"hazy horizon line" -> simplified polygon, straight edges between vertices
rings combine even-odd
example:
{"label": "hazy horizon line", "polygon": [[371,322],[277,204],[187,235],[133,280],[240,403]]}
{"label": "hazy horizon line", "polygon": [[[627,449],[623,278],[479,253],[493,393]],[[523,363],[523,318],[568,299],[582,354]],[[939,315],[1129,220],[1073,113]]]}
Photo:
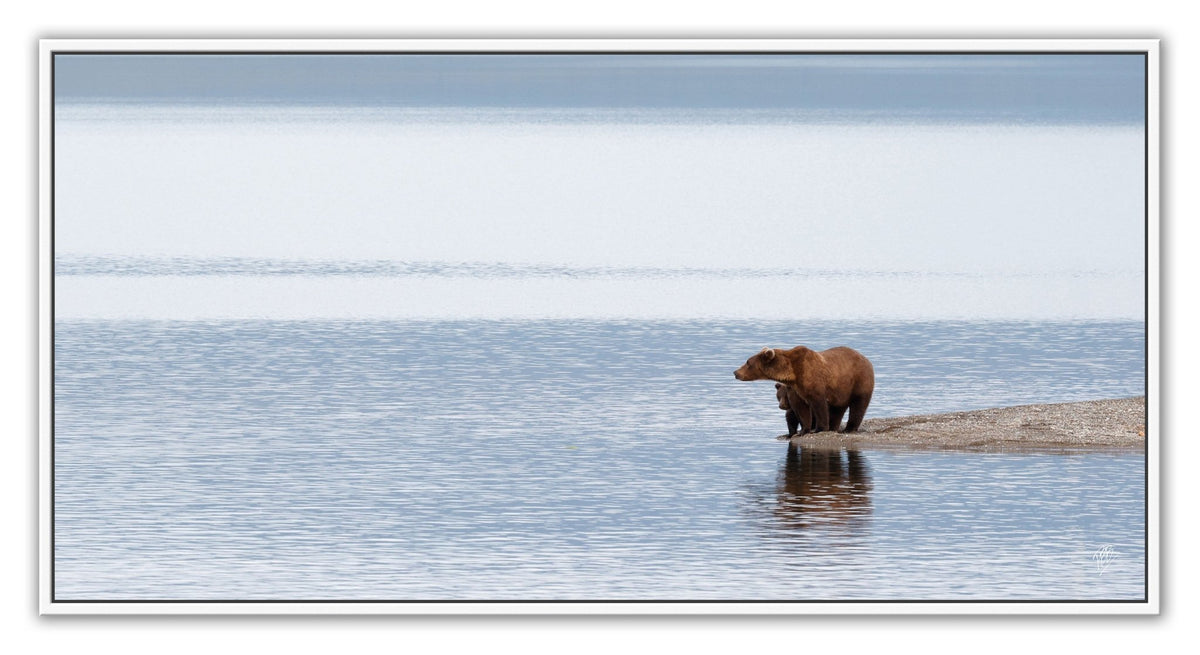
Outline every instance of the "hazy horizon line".
{"label": "hazy horizon line", "polygon": [[711,124],[858,125],[862,124],[939,126],[984,125],[1035,127],[1104,127],[1145,128],[1144,118],[1112,115],[1078,116],[1066,110],[1031,112],[1001,109],[919,108],[743,107],[694,105],[666,106],[604,105],[561,106],[412,104],[381,102],[366,103],[349,100],[237,100],[196,97],[188,98],[155,99],[115,98],[55,99],[54,118],[60,122],[192,122],[219,123],[227,121],[279,122],[290,123],[313,121],[403,121],[421,123],[524,123]]}

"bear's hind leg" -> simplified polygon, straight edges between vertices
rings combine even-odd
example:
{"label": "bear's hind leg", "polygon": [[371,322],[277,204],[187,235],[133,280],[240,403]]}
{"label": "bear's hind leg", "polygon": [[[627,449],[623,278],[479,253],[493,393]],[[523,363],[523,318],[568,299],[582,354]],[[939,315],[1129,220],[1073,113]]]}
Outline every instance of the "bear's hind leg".
{"label": "bear's hind leg", "polygon": [[829,409],[829,429],[834,432],[837,432],[840,426],[843,417],[846,411],[847,407],[843,406],[833,406],[831,405]]}
{"label": "bear's hind leg", "polygon": [[851,397],[850,410],[845,432],[856,432],[861,425],[871,398],[871,394],[867,394],[862,396]]}

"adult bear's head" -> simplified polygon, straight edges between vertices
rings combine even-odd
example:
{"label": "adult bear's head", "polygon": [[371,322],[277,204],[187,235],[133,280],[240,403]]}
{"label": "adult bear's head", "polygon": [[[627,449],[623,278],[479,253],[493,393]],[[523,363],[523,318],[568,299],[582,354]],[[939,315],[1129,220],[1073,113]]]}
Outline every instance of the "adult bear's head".
{"label": "adult bear's head", "polygon": [[765,348],[757,354],[749,358],[744,365],[735,371],[735,378],[742,381],[749,381],[767,379],[786,382],[795,379],[789,359],[780,351],[770,348]]}

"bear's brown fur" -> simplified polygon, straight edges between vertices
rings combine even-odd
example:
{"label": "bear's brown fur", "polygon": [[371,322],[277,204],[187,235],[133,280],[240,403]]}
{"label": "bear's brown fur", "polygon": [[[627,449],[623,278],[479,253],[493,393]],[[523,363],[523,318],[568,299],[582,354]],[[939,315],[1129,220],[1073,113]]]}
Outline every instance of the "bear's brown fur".
{"label": "bear's brown fur", "polygon": [[848,347],[836,347],[819,353],[803,346],[798,346],[789,350],[766,348],[748,359],[744,365],[735,371],[735,378],[744,381],[771,379],[788,387],[785,395],[789,408],[797,411],[799,419],[800,407],[808,406],[812,422],[802,427],[800,434],[830,430],[837,431],[847,408],[850,412],[844,432],[854,432],[860,426],[873,393],[874,383],[873,365],[862,354]]}

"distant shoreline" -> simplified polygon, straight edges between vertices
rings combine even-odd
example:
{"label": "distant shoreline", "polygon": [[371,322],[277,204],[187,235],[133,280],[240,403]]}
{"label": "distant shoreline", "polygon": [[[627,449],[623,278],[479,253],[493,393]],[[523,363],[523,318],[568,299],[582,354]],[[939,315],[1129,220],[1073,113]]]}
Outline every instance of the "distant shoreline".
{"label": "distant shoreline", "polygon": [[802,447],[885,446],[982,450],[1104,449],[1108,448],[1139,449],[1144,448],[1146,405],[1144,396],[1126,398],[1056,404],[1039,404],[927,415],[866,419],[858,432],[849,434],[825,432],[790,438],[791,444]]}

